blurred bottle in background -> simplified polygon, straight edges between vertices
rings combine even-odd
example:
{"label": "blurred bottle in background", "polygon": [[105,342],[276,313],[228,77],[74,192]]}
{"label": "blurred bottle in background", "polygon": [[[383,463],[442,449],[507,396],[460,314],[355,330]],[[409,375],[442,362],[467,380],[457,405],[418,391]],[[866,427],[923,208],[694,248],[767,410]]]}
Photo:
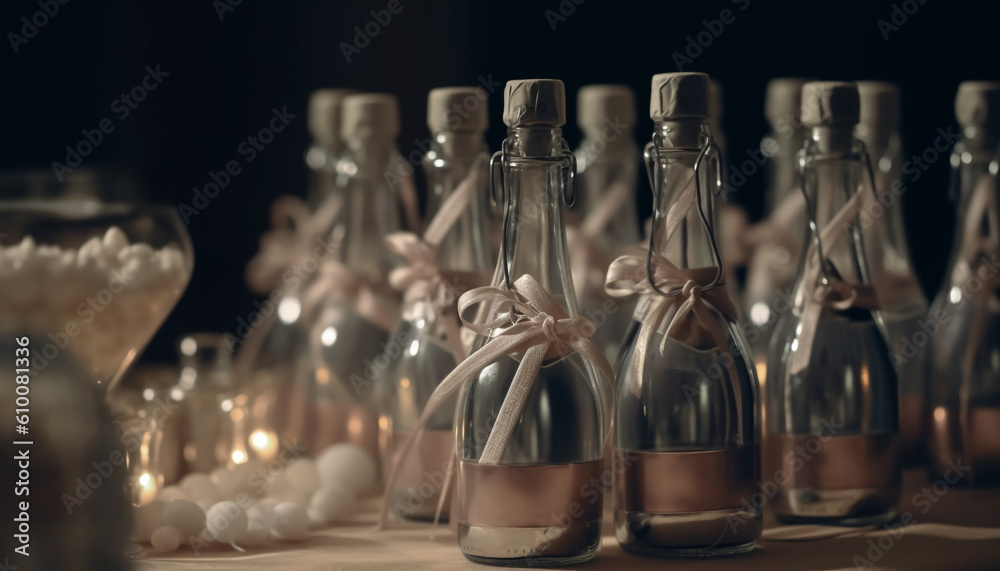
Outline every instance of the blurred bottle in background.
{"label": "blurred bottle in background", "polygon": [[872,166],[878,197],[866,193],[862,219],[862,230],[866,235],[866,256],[870,263],[885,269],[885,278],[893,281],[894,297],[882,301],[882,316],[899,384],[900,433],[904,466],[923,465],[926,447],[926,342],[917,347],[912,339],[920,330],[919,322],[926,318],[928,304],[913,269],[908,248],[902,197],[906,190],[901,181],[902,147],[898,131],[901,113],[899,92],[895,85],[886,82],[856,81],[860,99],[860,119],[854,133],[866,146]]}
{"label": "blurred bottle in background", "polygon": [[[445,377],[466,357],[457,307],[458,298],[465,290],[489,284],[493,264],[487,233],[489,210],[487,191],[489,155],[484,136],[489,123],[485,92],[472,86],[432,89],[428,97],[428,126],[433,137],[423,162],[428,184],[427,230],[422,238],[406,232],[389,236],[390,245],[407,259],[408,264],[389,275],[395,288],[405,291],[400,322],[392,336],[402,347],[379,380],[382,417],[380,424],[386,474],[393,470],[392,462],[408,435],[415,429],[429,397]],[[413,519],[432,519],[436,513],[446,473],[454,466],[455,444],[453,429],[456,398],[451,398],[426,424],[415,453],[409,455],[389,493],[398,515]],[[465,116],[452,110],[470,97],[482,99],[482,104]],[[447,500],[441,515],[448,518]]]}
{"label": "blurred bottle in background", "polygon": [[802,245],[805,241],[807,224],[803,198],[799,186],[798,156],[806,139],[807,130],[801,123],[802,87],[806,80],[790,78],[780,78],[768,82],[765,100],[765,116],[772,130],[761,140],[760,153],[768,159],[764,219],[743,236],[749,250],[743,302],[746,319],[744,331],[751,346],[762,385],[766,383],[770,343],[779,317],[791,308],[791,296]]}
{"label": "blurred bottle in background", "polygon": [[312,365],[308,383],[294,398],[299,402],[308,403],[308,413],[302,417],[298,432],[306,435],[307,453],[314,454],[333,443],[345,441],[359,445],[378,459],[379,420],[375,382],[395,354],[408,348],[388,336],[399,320],[399,295],[389,284],[388,275],[399,258],[385,247],[385,237],[402,229],[396,191],[406,174],[399,171],[405,163],[395,146],[400,127],[398,100],[390,94],[355,94],[345,98],[342,105],[341,133],[346,145],[345,155],[338,165],[338,177],[344,200],[328,238],[335,247],[319,265],[316,279],[303,299],[304,312],[315,317],[309,324],[309,347]]}
{"label": "blurred bottle in background", "polygon": [[633,130],[636,120],[634,94],[629,87],[618,85],[589,85],[579,89],[577,104],[577,122],[585,137],[575,152],[578,163],[576,204],[569,211],[571,221],[566,229],[575,290],[582,315],[591,318],[599,328],[592,339],[612,363],[616,359],[634,308],[634,301],[612,299],[604,292],[604,282],[609,264],[627,247],[639,243],[640,237],[635,197],[638,178],[639,150],[634,140]]}
{"label": "blurred bottle in background", "polygon": [[963,133],[950,155],[953,174],[951,194],[958,204],[956,232],[948,270],[922,330],[930,340],[929,394],[930,452],[929,472],[932,480],[947,477],[950,484],[955,478],[955,464],[972,467],[958,483],[979,486],[1000,485],[1000,322],[1000,299],[996,296],[1000,283],[1000,226],[996,178],[1000,163],[996,157],[1000,135],[1000,83],[975,81],[961,83],[955,101],[956,117]]}
{"label": "blurred bottle in background", "polygon": [[[869,525],[889,520],[896,515],[901,483],[897,379],[882,328],[881,304],[899,294],[879,286],[891,285],[888,270],[866,256],[869,235],[863,232],[862,206],[866,195],[873,195],[863,144],[852,135],[859,118],[859,97],[856,85],[843,82],[809,82],[802,87],[802,120],[812,133],[802,156],[804,191],[811,228],[794,291],[794,306],[779,318],[769,356],[765,394],[764,478],[775,483],[777,490],[769,505],[780,522],[846,525]],[[802,458],[802,450],[808,450],[809,459]]]}

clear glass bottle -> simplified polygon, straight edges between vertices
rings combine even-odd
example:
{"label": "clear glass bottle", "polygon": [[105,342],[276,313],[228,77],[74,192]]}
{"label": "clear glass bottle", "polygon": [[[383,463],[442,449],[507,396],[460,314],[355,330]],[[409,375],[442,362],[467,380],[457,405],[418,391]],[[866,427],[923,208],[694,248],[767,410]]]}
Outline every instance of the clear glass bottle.
{"label": "clear glass bottle", "polygon": [[304,248],[288,244],[281,254],[270,254],[265,247],[247,268],[247,281],[252,291],[270,298],[257,306],[261,314],[269,313],[265,323],[259,326],[251,320],[236,331],[244,339],[234,363],[236,373],[252,390],[250,453],[255,459],[265,462],[270,461],[277,450],[279,441],[302,442],[308,440],[302,421],[308,417],[309,402],[304,397],[312,380],[312,371],[308,340],[310,317],[303,313],[303,298],[310,284],[316,280],[319,259],[330,254],[317,240],[329,241],[335,213],[343,206],[343,193],[337,182],[337,166],[344,152],[344,144],[341,135],[341,107],[343,99],[356,91],[347,89],[323,89],[313,92],[308,103],[308,127],[312,140],[304,159],[310,171],[305,209],[299,201],[282,198],[271,210],[284,212],[275,225],[291,222],[297,226],[286,230],[275,228],[271,236],[282,231],[295,233],[294,239],[304,241]]}
{"label": "clear glass bottle", "polygon": [[575,288],[581,314],[594,320],[598,328],[592,339],[612,363],[616,359],[635,304],[612,299],[604,292],[604,278],[609,264],[629,246],[641,241],[634,195],[638,180],[639,150],[634,140],[635,110],[634,94],[630,88],[620,85],[589,85],[578,90],[577,122],[585,137],[574,154],[577,158],[579,194],[576,204],[569,211],[569,242]]}
{"label": "clear glass bottle", "polygon": [[860,118],[854,134],[865,144],[871,161],[878,197],[866,193],[865,214],[866,256],[870,264],[883,268],[888,278],[893,280],[895,295],[883,301],[881,311],[899,385],[899,423],[904,466],[923,465],[926,447],[926,341],[921,342],[920,324],[927,317],[928,303],[914,272],[908,248],[903,205],[900,200],[906,189],[901,180],[902,146],[898,131],[900,118],[899,90],[891,83],[872,81],[856,82],[860,99]]}
{"label": "clear glass bottle", "polygon": [[346,441],[362,446],[377,461],[379,457],[379,419],[375,381],[388,364],[393,354],[404,349],[388,336],[398,323],[399,311],[398,295],[388,283],[388,274],[399,259],[384,246],[385,237],[402,229],[391,174],[399,170],[393,166],[402,163],[395,141],[400,129],[398,102],[394,96],[386,94],[359,94],[346,97],[342,105],[342,136],[346,144],[345,154],[337,167],[345,203],[336,220],[330,238],[337,246],[331,258],[318,271],[317,282],[324,284],[321,304],[310,326],[309,346],[312,357],[311,379],[302,398],[310,404],[310,413],[303,419],[309,453],[316,453],[331,444]]}
{"label": "clear glass bottle", "polygon": [[748,262],[743,297],[744,314],[748,321],[744,330],[754,356],[757,373],[763,389],[767,376],[767,362],[770,344],[779,317],[790,309],[801,245],[806,239],[807,223],[801,193],[798,188],[798,156],[806,139],[807,129],[802,125],[800,113],[802,87],[805,80],[793,78],[779,78],[768,82],[765,99],[765,116],[771,128],[761,141],[760,155],[767,158],[766,168],[767,182],[764,214],[768,235],[753,249]]}
{"label": "clear glass bottle", "polygon": [[[719,159],[707,122],[708,75],[698,73],[672,73],[653,76],[651,116],[655,123],[653,142],[646,146],[647,165],[654,194],[653,230],[649,248],[675,266],[684,279],[675,287],[658,280],[640,301],[618,363],[618,394],[615,413],[615,532],[625,551],[652,556],[707,556],[751,551],[762,530],[761,511],[740,501],[751,496],[759,479],[759,396],[750,354],[735,322],[735,310],[725,291],[720,256],[714,239],[715,191],[720,188]],[[679,310],[691,295],[681,290],[688,279],[702,289],[701,309],[679,316]],[[664,339],[667,327],[676,317],[680,320]],[[732,308],[727,316],[714,301]],[[650,263],[646,257],[643,278],[649,274]],[[709,326],[697,314],[706,311]]]}
{"label": "clear glass bottle", "polygon": [[[379,380],[382,404],[381,441],[384,448],[384,475],[392,470],[392,462],[407,437],[416,427],[428,399],[438,385],[465,357],[459,330],[461,325],[457,311],[457,297],[469,288],[487,285],[493,265],[486,230],[489,208],[486,188],[489,156],[484,137],[489,122],[484,92],[472,86],[431,89],[428,99],[428,126],[432,134],[430,149],[422,160],[428,183],[428,227],[435,237],[424,236],[424,241],[433,245],[437,271],[442,283],[432,283],[433,277],[411,284],[405,294],[400,323],[392,337],[404,347]],[[397,514],[410,519],[434,519],[446,474],[454,457],[454,397],[426,423],[417,451],[408,457],[393,490],[388,491]],[[452,199],[456,191],[467,195],[462,212],[436,219],[444,203]],[[482,98],[483,103],[464,117],[453,111],[455,105],[462,106],[468,97]],[[453,217],[454,221],[441,237],[436,226]],[[441,515],[447,520],[449,506],[445,502]]]}
{"label": "clear glass bottle", "polygon": [[929,473],[932,480],[945,479],[950,485],[1000,486],[1000,316],[1000,301],[997,290],[1000,271],[1000,214],[997,210],[996,176],[1000,166],[1000,159],[995,158],[1000,138],[1000,84],[993,82],[964,82],[959,87],[956,99],[956,116],[963,133],[950,155],[953,172],[953,197],[959,201],[955,239],[946,277],[933,303],[924,329],[930,338],[929,397]]}
{"label": "clear glass bottle", "polygon": [[[505,566],[547,566],[576,564],[592,559],[600,544],[602,513],[602,454],[607,433],[612,395],[579,353],[544,361],[498,464],[481,464],[479,460],[518,367],[520,355],[508,353],[486,366],[460,395],[457,413],[457,489],[451,517],[457,521],[459,544],[464,555],[475,562]],[[576,163],[559,129],[565,122],[565,88],[559,80],[517,80],[507,82],[503,118],[510,129],[502,151],[494,155],[495,175],[501,175],[503,200],[506,206],[502,255],[493,282],[496,287],[510,287],[512,281],[526,274],[532,276],[570,316],[578,313],[570,273],[563,219],[563,200],[569,202]],[[475,352],[490,339],[481,336],[472,347]],[[495,319],[496,308],[488,308],[483,321]]]}
{"label": "clear glass bottle", "polygon": [[811,82],[803,86],[802,120],[811,130],[811,140],[801,154],[803,187],[813,227],[795,286],[793,309],[780,317],[772,342],[765,393],[764,488],[774,490],[768,502],[778,520],[784,523],[812,523],[842,525],[868,525],[892,519],[896,513],[901,481],[897,380],[881,324],[878,285],[887,272],[866,259],[864,242],[870,237],[862,233],[857,214],[858,192],[872,194],[864,146],[852,134],[858,119],[859,97],[855,84],[840,82]]}

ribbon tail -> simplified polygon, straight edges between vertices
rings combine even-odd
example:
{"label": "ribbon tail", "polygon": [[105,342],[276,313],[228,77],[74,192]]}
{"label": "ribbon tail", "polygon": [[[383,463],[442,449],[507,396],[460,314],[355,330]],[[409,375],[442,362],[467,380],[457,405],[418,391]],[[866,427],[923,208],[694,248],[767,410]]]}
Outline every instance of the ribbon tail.
{"label": "ribbon tail", "polygon": [[511,351],[535,335],[534,331],[527,331],[521,334],[510,336],[502,336],[495,338],[460,364],[438,385],[429,398],[415,428],[406,439],[394,459],[392,468],[386,482],[385,491],[376,530],[382,530],[387,527],[392,493],[402,468],[430,419],[447,399],[462,388],[494,360]]}
{"label": "ribbon tail", "polygon": [[478,464],[491,465],[496,465],[499,461],[514,429],[519,420],[546,353],[551,343],[547,342],[541,345],[533,346],[526,351],[519,365],[499,411],[494,425],[489,435]]}
{"label": "ribbon tail", "polygon": [[669,303],[663,300],[650,298],[648,299],[651,305],[641,325],[632,360],[636,363],[630,386],[633,395],[639,398],[641,391],[641,384],[643,377],[647,350],[658,327],[669,307]]}

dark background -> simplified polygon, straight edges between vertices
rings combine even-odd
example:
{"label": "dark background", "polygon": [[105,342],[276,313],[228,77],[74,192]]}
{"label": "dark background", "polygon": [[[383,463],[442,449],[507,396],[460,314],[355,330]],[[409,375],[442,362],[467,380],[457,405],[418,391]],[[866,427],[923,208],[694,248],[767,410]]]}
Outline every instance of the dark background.
{"label": "dark background", "polygon": [[[575,117],[575,91],[587,83],[625,83],[636,89],[640,118],[635,137],[644,143],[653,129],[647,113],[650,75],[677,70],[671,56],[728,8],[737,18],[684,71],[707,71],[725,88],[724,122],[731,157],[742,161],[767,129],[762,112],[765,83],[773,77],[798,76],[831,79],[884,79],[899,83],[903,94],[903,136],[907,149],[920,152],[934,141],[937,129],[954,125],[953,96],[960,80],[998,78],[1000,3],[950,0],[787,2],[748,0],[649,1],[587,0],[579,5],[563,0],[564,11],[576,8],[552,29],[545,12],[560,10],[560,0],[504,1],[402,0],[403,10],[348,64],[339,46],[373,18],[368,11],[385,9],[388,0],[355,1],[243,2],[219,17],[212,2],[90,2],[71,0],[15,54],[7,39],[0,47],[0,170],[48,169],[104,117],[112,117],[118,127],[84,160],[83,167],[109,168],[132,176],[147,199],[173,205],[191,201],[193,187],[203,187],[230,159],[241,159],[236,146],[266,124],[275,106],[298,116],[189,226],[196,253],[196,270],[189,290],[146,354],[148,360],[170,360],[177,336],[195,330],[235,331],[236,319],[255,309],[241,276],[267,223],[267,208],[277,194],[305,192],[306,172],[302,159],[307,143],[305,104],[312,89],[341,86],[400,95],[403,127],[399,148],[407,155],[426,134],[425,119],[426,91],[435,86],[476,84],[480,75],[497,81],[533,77],[559,77],[567,86],[570,118]],[[918,180],[907,185],[906,212],[916,266],[925,289],[933,296],[949,251],[954,211],[946,196],[949,163],[943,156]],[[145,66],[158,64],[171,75],[121,122],[110,109],[112,100],[142,81]],[[0,10],[0,31],[20,33],[23,18],[41,10],[36,1],[4,1]],[[758,172],[734,198],[758,216],[765,178]],[[490,146],[497,149],[505,131],[500,120],[502,93],[490,99]],[[886,41],[876,22],[893,18],[893,5],[915,11]],[[571,119],[564,136],[576,147],[580,135]],[[649,213],[648,189],[640,193],[640,212]]]}

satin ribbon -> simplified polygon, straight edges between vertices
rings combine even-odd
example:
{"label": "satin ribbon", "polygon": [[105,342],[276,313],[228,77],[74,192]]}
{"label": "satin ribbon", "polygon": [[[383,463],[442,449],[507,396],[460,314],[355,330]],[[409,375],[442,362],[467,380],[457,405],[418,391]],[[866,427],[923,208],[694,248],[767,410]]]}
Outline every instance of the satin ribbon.
{"label": "satin ribbon", "polygon": [[[852,307],[862,307],[876,310],[879,306],[875,289],[871,285],[850,283],[842,280],[831,274],[827,276],[827,284],[822,282],[825,259],[821,259],[814,243],[809,249],[803,275],[803,286],[800,290],[800,297],[795,301],[801,306],[800,321],[801,332],[798,338],[798,344],[790,356],[789,374],[795,375],[803,371],[809,364],[817,327],[821,315],[825,308],[842,311]],[[828,252],[844,236],[861,211],[866,185],[863,184],[824,228],[820,232],[821,246]]]}
{"label": "satin ribbon", "polygon": [[602,232],[626,203],[632,189],[620,180],[611,185],[601,198],[589,211],[578,227],[567,227],[567,245],[570,256],[572,278],[577,299],[584,299],[589,291],[600,291],[603,287],[605,270],[613,259],[599,246],[598,241]]}
{"label": "satin ribbon", "polygon": [[487,281],[488,277],[479,273],[442,270],[437,264],[437,251],[441,241],[451,229],[467,208],[474,193],[485,185],[485,173],[478,160],[466,176],[444,202],[426,229],[422,238],[411,232],[396,232],[386,237],[385,242],[389,249],[403,257],[407,264],[390,271],[389,283],[395,289],[404,293],[404,301],[411,304],[421,304],[428,317],[441,327],[449,350],[458,364],[468,355],[468,348],[463,344],[456,304],[458,292]]}
{"label": "satin ribbon", "polygon": [[[615,375],[602,352],[587,337],[596,330],[594,323],[584,316],[570,317],[550,294],[530,275],[524,275],[514,282],[512,289],[493,287],[476,288],[465,293],[459,299],[459,312],[463,317],[469,309],[485,304],[495,318],[479,323],[462,319],[465,326],[483,336],[494,335],[486,344],[457,366],[435,389],[424,408],[415,430],[410,434],[397,454],[385,490],[394,489],[401,467],[416,444],[427,423],[444,402],[469,383],[486,367],[501,357],[521,354],[521,359],[479,460],[480,464],[497,465],[518,422],[543,361],[548,358],[565,357],[572,353],[578,353],[604,376],[613,387]],[[391,493],[385,494],[377,529],[385,528],[390,507]],[[611,431],[609,422],[605,440]],[[485,312],[473,311],[474,316]]]}
{"label": "satin ribbon", "polygon": [[315,247],[315,241],[330,228],[344,206],[343,195],[335,194],[326,199],[315,213],[311,213],[307,205],[299,198],[287,195],[278,197],[272,205],[270,211],[272,230],[261,236],[259,252],[250,260],[246,269],[246,280],[251,290],[258,294],[266,294],[279,287],[284,273],[295,264],[311,255]]}
{"label": "satin ribbon", "polygon": [[[638,294],[642,296],[643,317],[635,347],[633,359],[635,367],[630,388],[636,396],[640,394],[648,348],[655,332],[663,329],[663,338],[659,346],[660,356],[664,353],[668,338],[678,337],[678,327],[690,314],[709,335],[718,350],[722,352],[729,351],[727,335],[713,311],[713,307],[729,320],[735,322],[737,318],[737,310],[722,283],[702,292],[702,284],[711,282],[718,269],[714,267],[687,269],[679,268],[664,257],[654,252],[652,258],[653,279],[661,291],[679,290],[679,294],[672,297],[662,296],[653,289],[645,271],[645,251],[636,247],[632,253],[617,258],[609,267],[605,291],[612,297],[621,298]],[[734,360],[730,359],[726,364],[731,379],[735,382],[739,379]],[[670,310],[676,306],[676,311],[664,329],[663,325]]]}
{"label": "satin ribbon", "polygon": [[[748,292],[759,291],[769,291],[778,284],[794,281],[801,245],[800,239],[796,239],[793,227],[805,227],[805,200],[800,190],[794,188],[768,218],[755,224],[749,224],[744,211],[738,213],[724,209],[720,229],[723,259],[731,272],[740,266],[747,265],[746,288]],[[780,248],[788,251],[788,262],[782,265],[776,265],[773,258],[774,252]]]}

